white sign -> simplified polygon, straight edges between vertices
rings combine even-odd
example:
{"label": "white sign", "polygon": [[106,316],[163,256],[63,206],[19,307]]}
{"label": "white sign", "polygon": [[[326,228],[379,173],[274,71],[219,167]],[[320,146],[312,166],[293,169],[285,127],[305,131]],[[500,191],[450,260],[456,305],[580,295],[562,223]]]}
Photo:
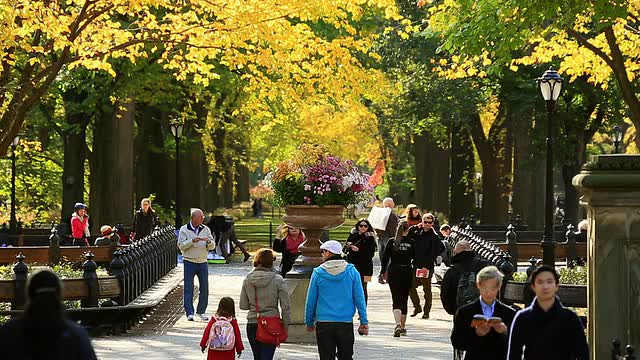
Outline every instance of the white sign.
{"label": "white sign", "polygon": [[389,217],[393,209],[386,207],[380,207],[374,206],[371,210],[368,219],[374,229],[379,230],[385,230],[386,228]]}

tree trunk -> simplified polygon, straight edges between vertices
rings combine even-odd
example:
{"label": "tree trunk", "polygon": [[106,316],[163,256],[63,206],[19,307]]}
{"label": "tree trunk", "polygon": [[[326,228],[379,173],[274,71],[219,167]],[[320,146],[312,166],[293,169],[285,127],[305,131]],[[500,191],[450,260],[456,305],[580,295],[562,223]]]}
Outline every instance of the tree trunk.
{"label": "tree trunk", "polygon": [[[506,200],[501,191],[503,180],[500,176],[500,170],[501,164],[495,152],[497,147],[496,142],[490,143],[484,134],[480,117],[477,112],[470,117],[470,131],[482,165],[482,198],[481,219],[483,223],[492,224],[503,224],[506,219]],[[495,121],[490,132],[490,138],[492,137],[491,132],[493,128],[501,125],[498,123],[501,116],[499,115]]]}
{"label": "tree trunk", "polygon": [[543,216],[543,208],[539,205],[543,203],[538,200],[538,196],[531,197],[532,194],[538,194],[534,189],[533,176],[536,168],[541,168],[542,161],[539,157],[534,155],[535,150],[530,140],[532,136],[533,113],[529,113],[529,117],[524,116],[514,122],[513,151],[514,163],[512,197],[512,208],[514,217],[519,216],[525,223],[529,223],[532,218],[539,218]]}
{"label": "tree trunk", "polygon": [[426,132],[421,134],[417,134],[413,136],[414,168],[415,166],[415,203],[423,207],[433,202],[432,193],[429,188],[429,184],[428,175],[426,169],[427,161],[425,161],[425,157],[428,152],[427,137]]}
{"label": "tree trunk", "polygon": [[415,200],[418,206],[425,211],[429,211],[449,213],[449,172],[450,166],[449,162],[450,152],[448,138],[445,142],[446,148],[441,148],[431,134],[427,132],[423,132],[422,134],[414,136],[414,162],[416,171],[415,182]]}
{"label": "tree trunk", "polygon": [[135,173],[134,182],[135,195],[134,200],[134,209],[137,209],[142,198],[155,194],[154,204],[168,209],[171,205],[175,188],[174,173],[169,171],[168,167],[170,154],[168,154],[164,144],[165,136],[162,125],[166,123],[166,114],[147,104],[137,104],[136,108],[138,116],[136,116],[137,130],[134,145],[134,169]]}
{"label": "tree trunk", "polygon": [[[234,185],[233,166],[226,166],[223,173],[224,179],[223,177],[222,192],[221,196],[222,202],[223,207],[228,208],[233,207],[234,189]],[[232,164],[232,160],[230,157],[226,157],[226,164]]]}
{"label": "tree trunk", "polygon": [[114,104],[114,112],[105,112],[97,116],[93,131],[93,150],[90,165],[91,172],[90,177],[91,192],[90,193],[92,217],[97,228],[102,225],[129,224],[132,218],[132,209],[134,209],[133,188],[133,166],[134,162],[133,141],[133,126],[135,114],[135,104],[132,100],[122,104]]}
{"label": "tree trunk", "polygon": [[463,217],[465,217],[475,212],[475,198],[473,182],[475,178],[475,160],[473,142],[470,134],[468,130],[459,124],[453,124],[451,130],[451,199],[451,210],[449,218],[449,222],[453,224],[458,222]]}
{"label": "tree trunk", "polygon": [[67,127],[63,134],[64,162],[62,180],[63,185],[61,222],[65,223],[70,223],[70,217],[74,209],[75,202],[84,202],[84,185],[86,150],[86,128],[88,124],[88,116],[84,114],[73,113],[69,111],[67,114]]}
{"label": "tree trunk", "polygon": [[237,189],[236,198],[235,202],[238,203],[250,200],[250,191],[249,168],[244,164],[239,163],[241,162],[236,162],[235,168],[237,169],[236,174],[235,173],[236,179]]}

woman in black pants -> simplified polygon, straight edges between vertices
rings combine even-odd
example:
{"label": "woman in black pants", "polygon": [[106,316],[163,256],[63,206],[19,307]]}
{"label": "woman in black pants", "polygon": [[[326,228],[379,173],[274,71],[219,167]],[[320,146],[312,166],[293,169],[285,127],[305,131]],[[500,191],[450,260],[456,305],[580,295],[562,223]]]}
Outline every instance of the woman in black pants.
{"label": "woman in black pants", "polygon": [[397,239],[391,238],[388,242],[381,261],[382,265],[381,272],[379,278],[380,283],[388,282],[392,296],[393,312],[396,325],[394,331],[394,337],[405,336],[407,333],[405,328],[407,313],[407,306],[409,294],[412,285],[413,275],[414,239],[407,237],[408,229],[408,224],[405,222],[400,224],[402,236]]}
{"label": "woman in black pants", "polygon": [[354,226],[343,248],[343,252],[347,255],[346,261],[353,264],[360,274],[361,280],[366,302],[368,301],[367,284],[370,281],[373,274],[373,258],[377,248],[375,238],[375,232],[368,220],[363,218],[358,221]]}

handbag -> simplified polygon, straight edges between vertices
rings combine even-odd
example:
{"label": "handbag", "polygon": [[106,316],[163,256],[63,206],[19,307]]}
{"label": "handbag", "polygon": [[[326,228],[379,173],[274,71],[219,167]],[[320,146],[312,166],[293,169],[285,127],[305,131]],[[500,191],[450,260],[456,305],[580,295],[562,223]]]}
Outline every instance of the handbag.
{"label": "handbag", "polygon": [[280,316],[260,316],[258,300],[256,287],[254,285],[256,307],[257,325],[256,340],[262,343],[275,345],[279,347],[282,342],[286,341],[288,334]]}

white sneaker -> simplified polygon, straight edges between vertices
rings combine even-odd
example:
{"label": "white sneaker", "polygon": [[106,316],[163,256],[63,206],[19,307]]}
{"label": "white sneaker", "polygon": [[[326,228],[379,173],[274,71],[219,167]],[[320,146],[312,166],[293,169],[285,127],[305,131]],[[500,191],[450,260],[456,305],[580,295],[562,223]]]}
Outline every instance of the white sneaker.
{"label": "white sneaker", "polygon": [[188,315],[187,318],[188,321],[194,321],[194,316],[192,315]]}
{"label": "white sneaker", "polygon": [[207,321],[209,320],[209,316],[208,318],[205,314],[197,314],[199,318],[203,321]]}

